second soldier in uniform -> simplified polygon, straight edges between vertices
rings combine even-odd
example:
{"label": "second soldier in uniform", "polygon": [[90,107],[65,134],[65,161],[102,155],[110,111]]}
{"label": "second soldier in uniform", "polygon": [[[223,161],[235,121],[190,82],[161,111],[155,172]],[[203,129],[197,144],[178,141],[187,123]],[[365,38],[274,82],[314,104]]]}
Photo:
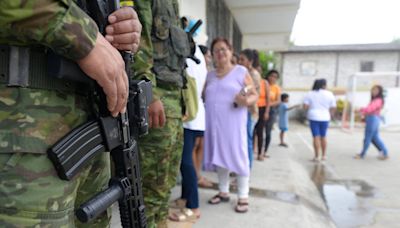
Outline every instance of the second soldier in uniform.
{"label": "second soldier in uniform", "polygon": [[145,0],[135,2],[139,17],[143,27],[141,43],[141,47],[135,57],[135,62],[133,67],[136,79],[145,79],[153,81],[153,101],[149,108],[150,121],[153,128],[148,135],[140,139],[139,144],[141,155],[141,161],[143,180],[143,190],[149,228],[163,228],[167,226],[168,210],[168,203],[171,189],[176,183],[176,177],[178,173],[183,141],[181,99],[181,90],[185,82],[184,73],[185,61],[189,54],[189,46],[187,36],[180,26],[179,19],[178,4],[176,0]]}

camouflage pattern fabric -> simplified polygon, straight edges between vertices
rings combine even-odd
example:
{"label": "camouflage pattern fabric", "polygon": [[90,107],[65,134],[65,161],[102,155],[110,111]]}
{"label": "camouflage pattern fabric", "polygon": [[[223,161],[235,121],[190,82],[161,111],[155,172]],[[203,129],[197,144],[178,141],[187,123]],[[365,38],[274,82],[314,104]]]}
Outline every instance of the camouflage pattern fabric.
{"label": "camouflage pattern fabric", "polygon": [[162,95],[162,91],[157,87],[156,77],[152,70],[154,62],[153,57],[153,44],[151,39],[152,23],[152,0],[142,0],[140,1],[136,1],[135,4],[138,16],[140,21],[142,25],[142,30],[139,50],[135,53],[134,58],[134,62],[131,66],[134,78],[139,80],[144,79],[152,82],[153,99],[159,100]]}
{"label": "camouflage pattern fabric", "polygon": [[[84,122],[86,118],[86,99],[74,94],[60,93],[54,91],[23,88],[9,88],[0,84],[0,153],[18,152],[45,153],[48,146],[54,143],[72,128]],[[46,46],[70,59],[76,59],[87,55],[94,45],[98,29],[92,19],[87,15],[71,0],[1,0],[0,5],[0,44]]]}
{"label": "camouflage pattern fabric", "polygon": [[110,170],[104,167],[109,167],[109,154],[105,153],[100,154],[91,164],[71,181],[64,181],[59,179],[49,159],[45,156],[40,154],[18,153],[11,153],[0,153],[0,227],[33,227],[37,228],[41,227],[54,228],[91,227],[108,227],[111,215],[111,210],[91,223],[87,224],[82,224],[74,220],[74,208],[87,200],[96,192],[103,190],[101,186],[105,186],[110,177]]}
{"label": "camouflage pattern fabric", "polygon": [[20,152],[33,153],[46,153],[47,148],[52,145],[72,129],[87,120],[87,99],[82,96],[55,92],[46,90],[19,88],[9,88],[4,85],[0,85],[0,153]]}
{"label": "camouflage pattern fabric", "polygon": [[[86,98],[75,94],[63,93],[54,91],[25,88],[9,88],[4,85],[0,85],[0,227],[105,227],[109,225],[110,216],[103,216],[92,224],[83,225],[75,221],[73,213],[74,207],[85,201],[96,192],[101,190],[107,183],[110,177],[109,158],[107,154],[101,154],[98,158],[73,180],[68,182],[60,180],[46,154],[46,149],[72,129],[86,120],[88,107]],[[71,59],[79,59],[85,56],[90,52],[94,45],[98,30],[93,21],[71,0],[1,0],[0,5],[0,44],[49,47],[59,54]]]}
{"label": "camouflage pattern fabric", "polygon": [[[156,83],[156,76],[153,71],[154,59],[154,42],[152,42],[153,16],[152,10],[154,1],[150,0],[135,1],[138,15],[142,25],[141,41],[139,50],[135,55],[135,62],[132,66],[135,79],[146,79],[152,81],[153,87],[153,99],[157,100],[160,99],[163,103],[167,118],[166,124],[163,128],[155,129],[150,129],[149,134],[139,139],[139,146],[141,158],[141,164],[143,180],[143,186],[144,200],[146,208],[146,213],[148,221],[148,228],[167,228],[168,203],[171,190],[176,183],[176,178],[178,174],[183,142],[183,136],[181,106],[181,90],[178,86],[162,87]],[[177,0],[166,0],[161,3],[170,4],[177,10]],[[170,23],[178,24],[178,18]]]}
{"label": "camouflage pattern fabric", "polygon": [[183,139],[183,135],[181,115],[180,104],[180,90],[175,91],[165,91],[162,101],[167,115],[166,125],[162,128],[150,130],[149,134],[139,139],[139,147],[141,154],[141,162],[143,181],[143,187],[144,199],[149,228],[157,227],[157,224],[166,224],[168,212],[168,203],[171,189],[175,186],[180,164]]}
{"label": "camouflage pattern fabric", "polygon": [[24,46],[37,45],[42,45],[50,48],[57,53],[67,58],[74,59],[79,59],[87,55],[93,47],[97,36],[98,29],[94,21],[87,15],[71,0],[2,0],[0,3],[0,44],[7,44]]}

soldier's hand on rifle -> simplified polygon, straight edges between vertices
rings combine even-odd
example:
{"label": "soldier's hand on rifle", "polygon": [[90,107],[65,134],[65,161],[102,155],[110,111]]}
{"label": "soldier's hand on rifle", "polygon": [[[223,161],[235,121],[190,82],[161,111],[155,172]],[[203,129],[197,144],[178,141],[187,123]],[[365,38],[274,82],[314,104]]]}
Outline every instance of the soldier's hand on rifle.
{"label": "soldier's hand on rifle", "polygon": [[128,94],[128,81],[125,69],[125,64],[119,52],[99,33],[98,33],[95,45],[94,47],[88,55],[82,59],[78,60],[77,62],[81,69],[101,86],[107,98],[107,105],[109,110],[114,117],[121,113],[125,113]]}
{"label": "soldier's hand on rifle", "polygon": [[108,18],[110,24],[106,28],[106,38],[113,46],[119,50],[124,51],[129,51],[136,52],[139,46],[140,41],[140,37],[142,26],[135,11],[130,7],[122,7],[111,14]]}
{"label": "soldier's hand on rifle", "polygon": [[149,116],[149,127],[152,128],[156,128],[163,127],[166,121],[166,118],[164,110],[163,103],[159,100],[154,100],[149,106],[148,110]]}

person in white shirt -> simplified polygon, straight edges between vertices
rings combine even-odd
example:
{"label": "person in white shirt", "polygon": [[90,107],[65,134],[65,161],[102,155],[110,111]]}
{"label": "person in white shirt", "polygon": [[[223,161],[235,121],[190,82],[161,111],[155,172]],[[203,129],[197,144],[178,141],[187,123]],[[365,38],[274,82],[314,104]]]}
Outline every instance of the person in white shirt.
{"label": "person in white shirt", "polygon": [[197,156],[193,157],[200,150],[202,158],[203,144],[203,139],[205,128],[205,111],[204,104],[201,97],[207,74],[207,69],[204,56],[198,46],[196,45],[195,57],[201,61],[198,65],[191,59],[186,59],[187,66],[186,71],[188,76],[195,78],[197,90],[198,108],[195,119],[183,123],[184,133],[184,142],[180,169],[182,176],[182,193],[180,199],[175,201],[177,207],[183,207],[179,213],[172,213],[169,218],[170,220],[182,222],[189,220],[191,217],[198,218],[200,217],[198,190],[198,176],[194,162],[197,161]]}
{"label": "person in white shirt", "polygon": [[305,97],[303,103],[304,108],[307,110],[307,117],[311,130],[313,138],[313,143],[315,155],[312,161],[319,161],[319,153],[322,149],[322,155],[321,160],[326,160],[326,154],[327,144],[326,137],[327,131],[331,117],[336,108],[336,101],[335,97],[332,92],[326,90],[327,83],[325,79],[317,79],[314,83],[312,90]]}

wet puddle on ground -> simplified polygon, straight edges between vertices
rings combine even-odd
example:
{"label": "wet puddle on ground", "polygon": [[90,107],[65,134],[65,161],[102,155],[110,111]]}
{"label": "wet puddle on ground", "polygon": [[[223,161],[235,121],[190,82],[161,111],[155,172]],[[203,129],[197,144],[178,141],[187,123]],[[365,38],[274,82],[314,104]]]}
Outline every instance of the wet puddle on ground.
{"label": "wet puddle on ground", "polygon": [[[293,204],[297,204],[300,203],[300,197],[296,194],[291,192],[275,191],[250,187],[250,189],[249,194],[253,197],[258,197],[263,198],[280,201]],[[237,190],[237,186],[234,182],[230,184],[230,192],[233,193],[237,193],[238,189]],[[218,184],[214,182],[213,181],[213,186],[208,188],[209,189],[217,190],[218,192]]]}
{"label": "wet puddle on ground", "polygon": [[332,219],[339,228],[355,227],[372,224],[375,215],[378,209],[374,207],[369,203],[369,199],[377,197],[378,192],[373,186],[362,180],[337,180],[333,179],[332,174],[324,164],[316,164],[313,168],[311,178],[317,187],[329,210],[329,213]]}

